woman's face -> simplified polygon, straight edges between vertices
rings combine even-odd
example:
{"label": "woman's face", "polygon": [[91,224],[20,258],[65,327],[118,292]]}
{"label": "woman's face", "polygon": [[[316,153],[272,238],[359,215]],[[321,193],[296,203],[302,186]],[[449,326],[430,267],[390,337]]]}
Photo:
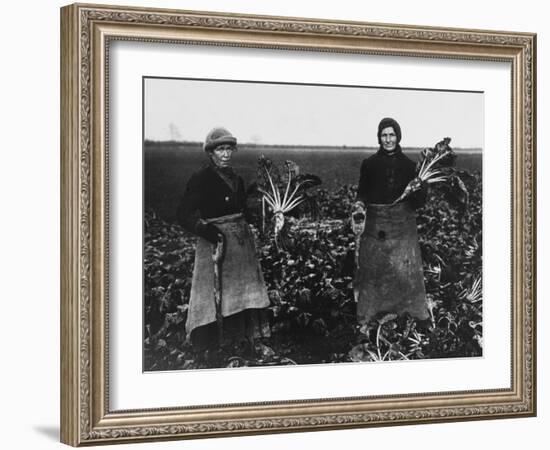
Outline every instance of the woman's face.
{"label": "woman's face", "polygon": [[385,151],[389,153],[393,152],[396,148],[397,144],[397,136],[392,126],[382,129],[380,137],[382,147]]}
{"label": "woman's face", "polygon": [[220,145],[214,149],[211,153],[211,158],[213,162],[217,167],[222,168],[230,167],[231,163],[232,155],[236,148],[231,145]]}

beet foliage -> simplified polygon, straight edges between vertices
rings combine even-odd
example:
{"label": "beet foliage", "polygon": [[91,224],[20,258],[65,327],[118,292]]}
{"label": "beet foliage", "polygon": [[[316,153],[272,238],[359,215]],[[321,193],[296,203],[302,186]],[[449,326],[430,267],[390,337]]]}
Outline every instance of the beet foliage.
{"label": "beet foliage", "polygon": [[469,192],[468,208],[452,201],[445,189],[431,189],[425,206],[418,210],[418,228],[431,320],[420,322],[406,315],[399,316],[388,314],[360,327],[356,322],[353,288],[355,240],[348,217],[357,192],[355,186],[343,186],[336,190],[318,189],[319,220],[289,218],[289,244],[282,250],[276,247],[271,234],[260,235],[256,226],[258,252],[269,294],[272,337],[256,347],[253,353],[239,353],[239,349],[223,349],[214,354],[196,355],[185,339],[185,323],[192,279],[195,238],[176,225],[162,220],[151,210],[146,211],[144,225],[144,370],[167,370],[264,365],[303,364],[482,356],[482,300],[481,296],[482,248],[482,199],[480,173],[472,175],[462,172],[460,176]]}

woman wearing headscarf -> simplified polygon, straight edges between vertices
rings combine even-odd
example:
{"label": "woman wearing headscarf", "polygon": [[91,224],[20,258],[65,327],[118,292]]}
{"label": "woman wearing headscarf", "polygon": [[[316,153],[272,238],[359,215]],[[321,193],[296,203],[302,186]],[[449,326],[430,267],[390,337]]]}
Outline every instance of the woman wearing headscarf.
{"label": "woman wearing headscarf", "polygon": [[265,309],[269,304],[267,292],[257,256],[252,232],[245,219],[246,197],[243,179],[232,169],[232,158],[237,149],[237,140],[227,129],[218,127],[211,130],[206,137],[204,147],[208,160],[207,164],[190,177],[178,210],[178,221],[186,229],[197,236],[194,268],[186,327],[187,335],[196,350],[206,350],[222,345],[245,345],[253,350],[255,339],[270,336],[270,330]]}
{"label": "woman wearing headscarf", "polygon": [[410,182],[416,175],[416,164],[404,154],[400,146],[401,136],[401,128],[393,118],[383,118],[379,125],[377,133],[379,148],[375,154],[362,162],[356,202],[353,207],[352,220],[357,221],[364,218],[364,227],[359,229],[358,265],[355,280],[358,322],[365,323],[382,313],[409,314],[421,320],[429,318],[427,307],[421,256],[417,234],[416,209],[424,203],[426,198],[426,186],[420,186],[416,192],[405,200],[394,204]]}

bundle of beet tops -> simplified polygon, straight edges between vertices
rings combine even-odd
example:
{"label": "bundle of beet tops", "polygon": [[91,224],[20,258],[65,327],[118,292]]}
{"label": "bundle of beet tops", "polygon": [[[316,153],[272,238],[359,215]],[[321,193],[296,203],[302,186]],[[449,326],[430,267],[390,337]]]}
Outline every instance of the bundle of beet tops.
{"label": "bundle of beet tops", "polygon": [[460,177],[460,172],[453,167],[457,156],[450,146],[451,138],[446,137],[431,148],[426,148],[421,152],[419,161],[417,164],[417,174],[415,178],[411,180],[400,197],[395,200],[394,204],[402,201],[415,192],[421,189],[423,185],[428,185],[437,184],[438,187],[442,188],[448,200],[452,203],[457,203],[464,207],[468,204],[469,196],[468,190]]}

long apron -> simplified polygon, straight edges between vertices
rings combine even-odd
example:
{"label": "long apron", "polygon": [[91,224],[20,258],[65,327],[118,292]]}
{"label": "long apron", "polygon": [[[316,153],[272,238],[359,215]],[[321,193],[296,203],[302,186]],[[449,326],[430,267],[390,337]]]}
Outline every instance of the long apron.
{"label": "long apron", "polygon": [[[248,309],[264,308],[270,305],[262,272],[257,258],[253,235],[242,214],[238,213],[211,219],[207,221],[214,224],[224,233],[226,241],[225,255],[221,267],[221,308],[223,317],[227,317]],[[197,241],[194,267],[186,327],[186,331],[188,338],[195,329],[216,321],[216,313],[214,287],[214,263],[212,258],[214,247],[211,243],[200,237]]]}
{"label": "long apron", "polygon": [[418,319],[423,320],[429,317],[427,307],[421,255],[417,233],[416,216],[414,208],[405,201],[394,205],[370,204],[366,209],[365,228],[359,242],[358,266],[355,281],[355,288],[357,296],[357,314],[359,323],[366,323],[380,313],[390,313],[401,314],[407,312]]}

